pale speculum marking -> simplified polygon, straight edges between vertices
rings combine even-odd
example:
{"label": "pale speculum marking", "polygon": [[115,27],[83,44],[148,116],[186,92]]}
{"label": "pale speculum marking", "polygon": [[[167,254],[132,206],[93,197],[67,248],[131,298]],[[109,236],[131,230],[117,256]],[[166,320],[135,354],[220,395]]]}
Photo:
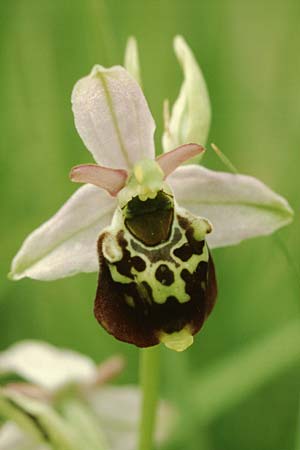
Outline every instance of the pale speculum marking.
{"label": "pale speculum marking", "polygon": [[186,286],[186,281],[181,275],[182,270],[186,270],[191,276],[196,272],[198,265],[201,261],[208,261],[208,251],[204,240],[199,241],[194,238],[196,221],[191,222],[184,217],[177,215],[174,219],[169,239],[159,245],[150,247],[140,242],[125,228],[118,231],[115,235],[115,239],[109,239],[113,243],[117,242],[118,247],[122,253],[122,258],[118,261],[114,263],[108,263],[113,281],[129,285],[131,281],[137,284],[137,288],[141,297],[148,303],[153,302],[159,304],[163,304],[171,297],[175,297],[179,303],[184,303],[190,301],[191,297]]}

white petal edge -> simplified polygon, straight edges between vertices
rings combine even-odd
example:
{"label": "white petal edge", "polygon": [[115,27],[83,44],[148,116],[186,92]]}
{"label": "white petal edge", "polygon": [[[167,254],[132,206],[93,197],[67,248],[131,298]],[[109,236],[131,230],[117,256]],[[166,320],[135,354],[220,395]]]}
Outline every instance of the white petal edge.
{"label": "white petal edge", "polygon": [[22,431],[14,422],[9,421],[5,423],[0,427],[0,449],[3,450],[51,450],[49,446],[34,442],[34,439],[33,439]]}
{"label": "white petal edge", "polygon": [[173,106],[170,119],[167,110],[165,113],[165,131],[163,135],[162,142],[163,148],[165,152],[188,142],[195,142],[204,146],[208,136],[211,119],[211,110],[209,96],[206,84],[201,70],[191,50],[182,36],[176,36],[174,40],[174,49],[179,62],[183,70],[184,78],[179,95]]}
{"label": "white petal edge", "polygon": [[132,36],[128,38],[125,50],[124,61],[124,65],[125,69],[129,72],[138,83],[141,87],[142,85],[141,80],[140,67],[138,49],[136,38]]}
{"label": "white petal edge", "polygon": [[72,105],[76,128],[86,146],[90,151],[98,164],[109,167],[131,169],[136,161],[145,158],[154,158],[154,142],[153,137],[155,129],[155,124],[141,88],[131,75],[122,66],[116,66],[107,69],[97,64],[89,75],[79,80],[74,87],[72,94]]}
{"label": "white petal edge", "polygon": [[46,440],[54,449],[74,450],[78,448],[76,444],[76,431],[46,402],[42,402],[29,396],[21,394],[14,389],[8,387],[1,390],[0,395],[1,414],[9,419],[14,421],[23,430],[37,440],[43,442],[47,436]]}
{"label": "white petal edge", "polygon": [[[97,416],[103,429],[105,430],[108,440],[113,450],[135,450],[137,446],[140,412],[141,398],[139,389],[133,386],[128,385],[126,386],[112,387],[108,386],[93,392],[88,398],[89,402]],[[170,436],[177,418],[177,411],[169,404],[164,401],[160,401],[158,411],[157,426],[155,436],[156,444],[162,443]]]}
{"label": "white petal edge", "polygon": [[108,195],[105,191],[90,185],[85,185],[76,191],[57,213],[28,236],[13,260],[10,275],[11,279],[17,280],[27,277],[40,280],[52,280],[73,275],[80,272],[93,272],[98,271],[97,240],[100,233],[110,222],[117,204],[115,199]]}
{"label": "white petal edge", "polygon": [[75,382],[82,383],[93,381],[97,373],[95,363],[89,358],[76,352],[70,350],[57,348],[44,342],[27,340],[17,343],[12,346],[5,351],[0,353],[0,373],[13,373],[19,375],[27,381],[35,384],[50,391],[54,391],[69,383]]}
{"label": "white petal edge", "polygon": [[257,236],[270,234],[279,228],[290,223],[293,217],[293,212],[287,201],[256,178],[245,175],[238,175],[222,172],[211,171],[201,166],[193,165],[181,166],[167,179],[173,190],[178,204],[194,214],[208,218],[213,226],[213,232],[206,238],[211,248],[237,244],[243,240]]}

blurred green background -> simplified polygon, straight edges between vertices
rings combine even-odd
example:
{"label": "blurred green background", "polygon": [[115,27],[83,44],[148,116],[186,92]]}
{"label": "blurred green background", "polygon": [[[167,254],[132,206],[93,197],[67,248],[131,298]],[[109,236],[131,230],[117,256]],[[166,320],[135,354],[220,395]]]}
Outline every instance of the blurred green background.
{"label": "blurred green background", "polygon": [[[127,369],[120,379],[121,383],[137,381],[138,353],[136,349],[116,341],[99,327],[92,313],[97,274],[82,275],[49,283],[27,280],[16,283],[6,280],[10,262],[26,235],[53,214],[75,189],[68,179],[68,172],[73,165],[91,160],[74,127],[70,104],[72,86],[97,63],[107,66],[122,62],[127,37],[134,34],[138,39],[145,93],[158,126],[156,137],[159,150],[162,127],[162,101],[167,97],[174,101],[183,78],[172,49],[172,39],[177,33],[184,36],[201,64],[211,96],[213,119],[210,139],[222,149],[241,172],[254,175],[289,199],[296,213],[294,224],[273,236],[248,241],[238,246],[214,251],[220,289],[217,307],[191,349],[180,355],[163,350],[162,394],[182,408],[182,423],[168,448],[200,450],[281,450],[296,449],[296,433],[299,410],[299,386],[300,370],[295,341],[300,292],[297,268],[300,251],[299,233],[300,95],[299,80],[300,66],[299,35],[300,5],[298,0],[245,2],[237,0],[211,1],[185,0],[122,1],[86,0],[69,1],[49,0],[15,0],[1,3],[0,28],[1,69],[0,73],[1,117],[1,227],[0,344],[1,350],[20,339],[35,338],[75,349],[88,354],[98,361],[114,353],[123,353],[128,359]],[[209,168],[225,170],[213,152],[207,152],[204,162]]]}

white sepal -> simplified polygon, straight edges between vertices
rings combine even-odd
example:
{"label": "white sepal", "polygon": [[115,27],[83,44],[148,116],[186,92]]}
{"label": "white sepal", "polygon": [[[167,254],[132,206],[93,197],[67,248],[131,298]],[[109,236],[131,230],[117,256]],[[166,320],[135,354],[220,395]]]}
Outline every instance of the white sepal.
{"label": "white sepal", "polygon": [[102,229],[110,223],[117,202],[103,190],[90,185],[85,185],[76,191],[54,216],[30,234],[13,260],[9,276],[16,281],[25,277],[42,280],[51,280],[73,275],[79,272],[93,272],[98,270],[97,239]]}
{"label": "white sepal", "polygon": [[91,74],[77,81],[72,94],[72,104],[76,127],[83,141],[92,154],[98,164],[109,167],[130,169],[136,161],[145,158],[154,158],[154,143],[153,139],[155,124],[141,88],[131,75],[121,66],[117,66],[107,69],[98,65],[92,69]]}
{"label": "white sepal", "polygon": [[[88,398],[89,403],[98,417],[103,429],[105,429],[106,435],[112,449],[115,450],[136,450],[138,442],[138,434],[140,417],[141,399],[140,390],[133,386],[121,386],[110,387],[108,386],[95,391]],[[164,401],[160,401],[158,410],[157,425],[155,436],[155,440],[157,444],[162,443],[170,436],[177,418],[177,411],[170,405]]]}
{"label": "white sepal", "polygon": [[207,239],[210,247],[220,247],[239,243],[243,240],[257,236],[270,234],[279,228],[290,223],[293,217],[293,212],[287,201],[256,178],[245,175],[238,175],[222,172],[211,171],[201,166],[193,165],[186,165],[178,168],[167,180],[173,189],[178,204],[194,214],[208,218],[213,226],[213,230]]}
{"label": "white sepal", "polygon": [[83,450],[78,447],[76,441],[76,433],[62,417],[48,404],[21,394],[9,388],[4,388],[0,390],[0,408],[1,416],[16,423],[21,430],[28,436],[32,437],[33,441],[43,443],[48,443],[50,448],[61,450]]}
{"label": "white sepal", "polygon": [[132,75],[139,84],[141,86],[142,86],[139,60],[138,48],[136,38],[132,36],[128,38],[125,51],[124,60],[124,66],[127,71]]}
{"label": "white sepal", "polygon": [[79,383],[85,383],[92,382],[96,375],[96,366],[90,358],[76,352],[64,349],[59,349],[44,342],[36,341],[22,341],[9,348],[5,351],[0,353],[0,373],[12,373],[24,378],[27,382],[32,383],[49,391],[54,391],[61,388],[66,385],[74,382]]}
{"label": "white sepal", "polygon": [[49,445],[38,442],[33,438],[29,435],[24,433],[15,423],[11,421],[6,421],[0,428],[0,449],[3,450],[52,450]]}
{"label": "white sepal", "polygon": [[211,118],[211,112],[209,96],[204,78],[200,68],[191,50],[181,35],[174,38],[174,49],[184,74],[184,80],[181,87],[179,95],[173,106],[170,119],[166,105],[165,114],[165,129],[162,140],[163,149],[166,152],[185,143],[194,142],[203,145],[205,145],[208,136]]}

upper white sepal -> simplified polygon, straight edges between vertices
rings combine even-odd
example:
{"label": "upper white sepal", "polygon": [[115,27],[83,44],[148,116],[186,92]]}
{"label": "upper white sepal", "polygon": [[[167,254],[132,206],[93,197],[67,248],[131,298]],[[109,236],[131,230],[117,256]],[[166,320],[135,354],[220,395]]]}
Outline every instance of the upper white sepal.
{"label": "upper white sepal", "polygon": [[72,105],[76,128],[86,146],[90,150],[98,164],[109,167],[128,169],[132,168],[135,162],[144,158],[154,158],[154,144],[153,137],[155,129],[155,124],[141,88],[131,75],[122,66],[114,66],[108,69],[96,64],[89,75],[79,80],[74,87],[72,94]]}
{"label": "upper white sepal", "polygon": [[162,141],[163,148],[165,152],[186,143],[193,142],[203,145],[205,145],[208,136],[211,119],[211,110],[209,96],[204,78],[200,68],[191,50],[181,35],[174,38],[174,49],[177,57],[182,67],[184,78],[179,95],[173,106],[171,116],[169,118],[168,107],[165,107],[165,129]]}

